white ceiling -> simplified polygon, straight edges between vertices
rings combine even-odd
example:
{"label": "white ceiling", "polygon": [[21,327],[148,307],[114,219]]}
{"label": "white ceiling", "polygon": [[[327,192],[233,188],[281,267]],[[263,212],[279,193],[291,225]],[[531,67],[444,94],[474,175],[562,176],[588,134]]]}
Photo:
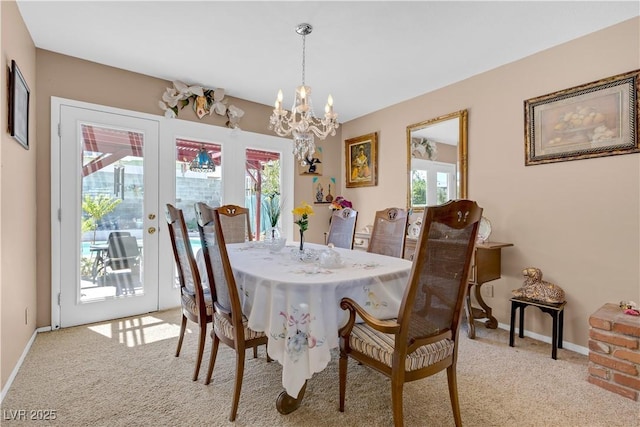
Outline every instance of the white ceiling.
{"label": "white ceiling", "polygon": [[22,0],[17,3],[36,47],[167,80],[176,80],[212,88],[224,87],[229,95],[273,106],[278,89],[283,89],[286,107],[292,103],[294,88],[301,83],[302,38],[294,32],[297,24],[305,22],[314,25],[313,33],[307,36],[306,84],[313,88],[316,111],[321,113],[329,92],[333,95],[339,121],[344,122],[431,91],[636,16],[640,16],[640,1],[520,1],[516,2],[414,1],[291,1],[283,2],[261,1],[151,1],[73,1],[67,2]]}

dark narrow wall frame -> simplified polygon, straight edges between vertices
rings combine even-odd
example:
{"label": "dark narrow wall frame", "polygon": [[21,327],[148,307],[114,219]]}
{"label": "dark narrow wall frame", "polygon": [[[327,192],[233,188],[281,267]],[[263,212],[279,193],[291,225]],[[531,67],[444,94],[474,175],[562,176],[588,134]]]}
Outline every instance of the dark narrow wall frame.
{"label": "dark narrow wall frame", "polygon": [[15,60],[12,60],[10,74],[9,101],[9,132],[25,149],[29,150],[29,112],[30,90],[24,78],[19,69]]}

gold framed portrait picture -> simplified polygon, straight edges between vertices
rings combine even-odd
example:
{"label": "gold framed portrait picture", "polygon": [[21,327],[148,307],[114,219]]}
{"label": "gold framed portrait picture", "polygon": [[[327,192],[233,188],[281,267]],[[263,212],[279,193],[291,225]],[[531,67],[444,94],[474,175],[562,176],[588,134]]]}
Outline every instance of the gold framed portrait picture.
{"label": "gold framed portrait picture", "polygon": [[345,172],[346,170],[345,182],[347,188],[357,187],[372,186],[377,185],[377,134],[376,132],[358,137],[345,140]]}

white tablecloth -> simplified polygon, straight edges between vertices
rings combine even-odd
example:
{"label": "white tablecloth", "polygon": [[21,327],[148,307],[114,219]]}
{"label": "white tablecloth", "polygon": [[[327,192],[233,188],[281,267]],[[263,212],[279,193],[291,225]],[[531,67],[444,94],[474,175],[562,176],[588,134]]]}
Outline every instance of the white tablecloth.
{"label": "white tablecloth", "polygon": [[[411,268],[411,261],[361,251],[336,248],[344,262],[343,266],[333,269],[320,268],[316,263],[306,263],[292,259],[290,251],[295,247],[288,246],[275,255],[259,244],[240,243],[227,245],[229,257],[240,296],[243,311],[249,321],[248,326],[257,331],[265,331],[268,336],[268,354],[283,365],[282,383],[288,394],[295,397],[309,377],[326,367],[331,358],[330,349],[338,347],[338,328],[346,322],[347,313],[338,306],[343,296],[352,298],[375,316],[381,318],[396,317]],[[324,250],[325,246],[306,243],[305,248]],[[198,254],[200,268],[203,273],[202,255]]]}

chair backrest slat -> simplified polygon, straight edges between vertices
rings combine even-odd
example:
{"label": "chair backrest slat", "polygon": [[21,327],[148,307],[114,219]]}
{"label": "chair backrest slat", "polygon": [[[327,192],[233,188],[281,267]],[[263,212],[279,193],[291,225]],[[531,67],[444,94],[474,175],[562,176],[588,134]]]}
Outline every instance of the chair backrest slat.
{"label": "chair backrest slat", "polygon": [[353,249],[355,230],[358,212],[356,210],[349,208],[346,208],[337,210],[332,213],[330,227],[327,239],[327,244],[332,243],[336,247],[349,249]]}
{"label": "chair backrest slat", "polygon": [[219,207],[215,208],[220,214],[220,220],[226,243],[242,243],[248,240],[253,240],[253,236],[251,230],[249,215],[249,209],[235,205],[224,205]]}
{"label": "chair backrest slat", "polygon": [[368,248],[368,252],[370,252],[402,258],[404,255],[404,251],[408,220],[408,215],[406,210],[399,208],[388,208],[384,210],[377,211],[375,217]]}

